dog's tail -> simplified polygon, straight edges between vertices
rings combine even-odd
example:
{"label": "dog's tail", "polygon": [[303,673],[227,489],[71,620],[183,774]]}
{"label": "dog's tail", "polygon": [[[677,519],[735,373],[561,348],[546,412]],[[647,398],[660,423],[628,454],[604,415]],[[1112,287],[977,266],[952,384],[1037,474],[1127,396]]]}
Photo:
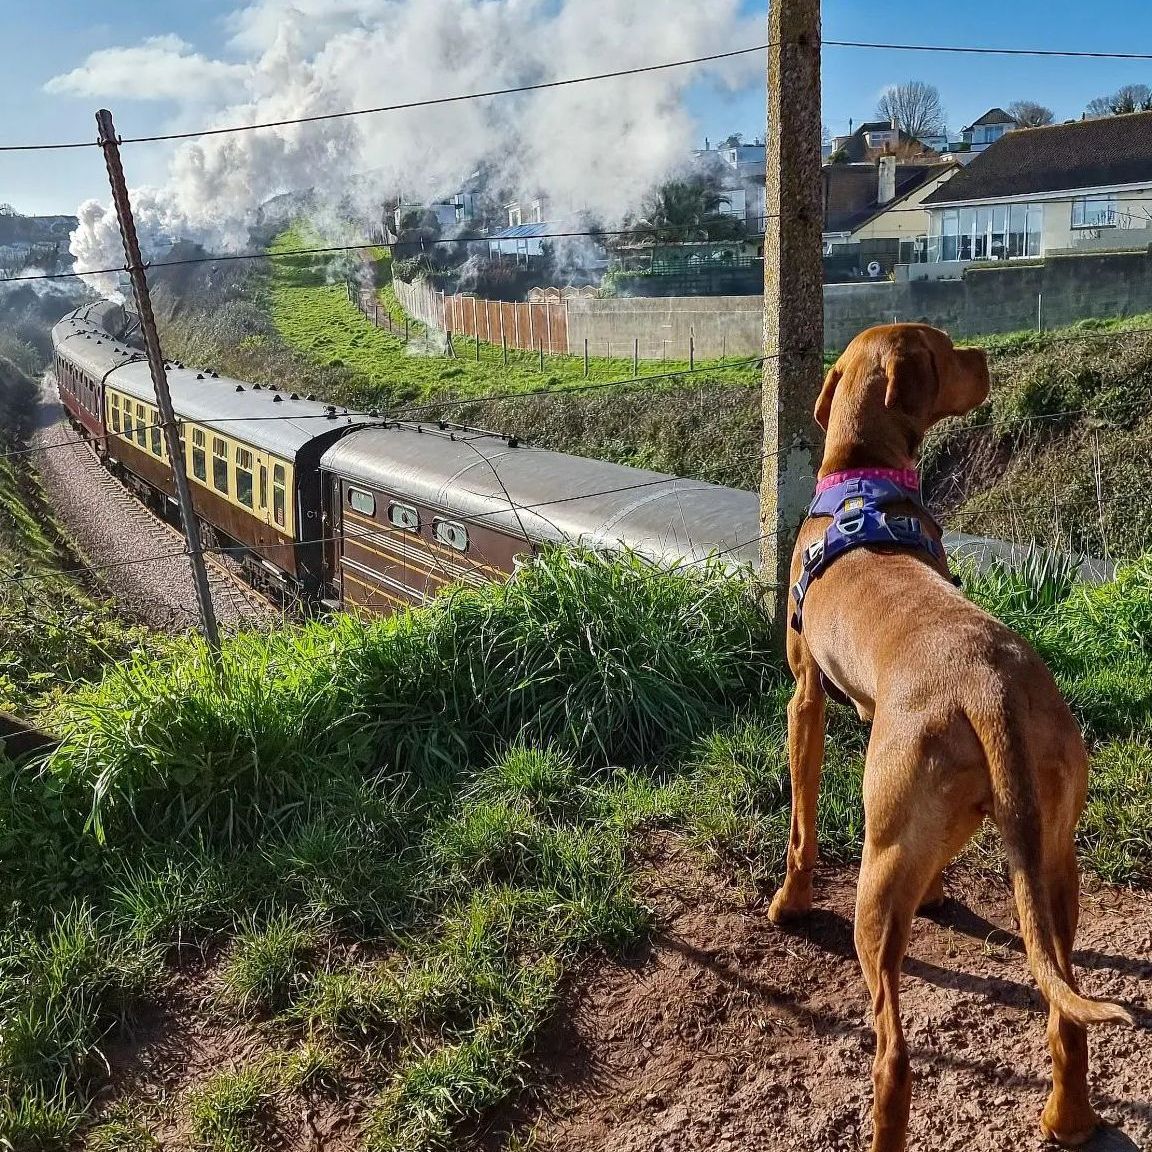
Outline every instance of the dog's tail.
{"label": "dog's tail", "polygon": [[1079,995],[1061,970],[1052,915],[1051,896],[1038,841],[1039,813],[1032,767],[1015,743],[1007,724],[1001,720],[977,725],[988,763],[993,794],[995,819],[1002,835],[1011,872],[1022,935],[1033,976],[1048,1001],[1062,1016],[1082,1026],[1106,1023],[1134,1023],[1131,1013],[1121,1005]]}

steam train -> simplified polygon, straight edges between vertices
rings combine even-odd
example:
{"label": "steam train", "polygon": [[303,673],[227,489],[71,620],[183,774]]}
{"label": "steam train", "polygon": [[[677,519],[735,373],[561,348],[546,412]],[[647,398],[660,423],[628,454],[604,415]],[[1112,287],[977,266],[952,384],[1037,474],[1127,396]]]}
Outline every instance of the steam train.
{"label": "steam train", "polygon": [[[572,543],[596,549],[628,548],[653,561],[698,563],[715,553],[734,566],[756,565],[760,532],[757,494],[526,446],[517,440],[459,426],[381,420],[269,386],[238,381],[171,362],[166,368],[196,514],[206,542],[235,556],[254,585],[284,597],[373,615],[424,600],[445,584],[503,579],[541,544]],[[73,425],[89,439],[104,464],[158,513],[180,523],[171,469],[148,365],[142,352],[127,342],[128,317],[118,305],[103,302],[79,308],[53,327],[55,373],[61,400]]]}

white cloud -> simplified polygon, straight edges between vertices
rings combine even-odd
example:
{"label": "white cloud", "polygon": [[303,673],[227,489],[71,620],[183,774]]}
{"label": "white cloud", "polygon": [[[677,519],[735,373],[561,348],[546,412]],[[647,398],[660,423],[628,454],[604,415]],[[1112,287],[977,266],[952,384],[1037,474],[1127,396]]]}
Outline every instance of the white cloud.
{"label": "white cloud", "polygon": [[80,67],[51,79],[44,87],[48,93],[104,99],[113,97],[154,101],[175,101],[181,103],[229,102],[241,94],[250,70],[248,66],[212,60],[193,50],[191,45],[174,34],[147,39],[137,46],[103,49],[92,53]]}

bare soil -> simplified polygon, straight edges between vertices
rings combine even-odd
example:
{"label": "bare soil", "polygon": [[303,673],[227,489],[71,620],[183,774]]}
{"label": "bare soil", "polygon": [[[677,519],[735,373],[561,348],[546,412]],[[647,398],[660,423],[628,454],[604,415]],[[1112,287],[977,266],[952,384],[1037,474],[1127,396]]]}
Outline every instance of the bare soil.
{"label": "bare soil", "polygon": [[[651,946],[633,960],[590,960],[571,976],[569,992],[530,1057],[532,1089],[462,1140],[461,1147],[542,1152],[852,1152],[869,1149],[873,1040],[869,1002],[851,942],[855,872],[827,871],[817,885],[818,908],[807,924],[784,932],[767,921],[768,894],[703,865],[696,857],[665,846],[644,875],[641,891],[658,925]],[[949,879],[950,900],[941,915],[917,921],[902,983],[902,1015],[912,1051],[915,1082],[909,1152],[980,1152],[1042,1149],[1038,1119],[1049,1085],[1045,1006],[1027,970],[1008,888],[987,873],[965,868]],[[243,1067],[299,1042],[281,1030],[243,1022],[214,1000],[214,961],[185,953],[156,1011],[104,1051],[111,1074],[96,1113],[129,1111],[144,1120],[164,1150],[196,1147],[187,1112],[190,1094],[219,1070]],[[1152,895],[1096,886],[1085,892],[1076,961],[1085,992],[1121,1001],[1136,1011],[1139,1029],[1100,1029],[1092,1035],[1092,1073],[1095,1105],[1109,1124],[1087,1147],[1088,1152],[1152,1152]],[[256,1146],[286,1152],[353,1152],[363,1146],[357,1129],[380,1078],[367,1069],[343,1075],[339,1089],[271,1094],[262,1112]]]}
{"label": "bare soil", "polygon": [[[869,1003],[852,944],[855,872],[828,873],[817,887],[818,909],[805,926],[783,932],[766,920],[768,894],[730,885],[684,858],[674,858],[650,877],[647,895],[660,927],[649,953],[634,963],[597,962],[575,977],[570,995],[535,1056],[544,1085],[489,1131],[492,1147],[510,1130],[531,1131],[540,1152],[743,1152],[762,1149],[840,1152],[870,1148],[870,1067],[874,1049]],[[1042,1149],[1038,1120],[1049,1086],[1045,1006],[1028,972],[1007,886],[972,870],[950,879],[948,905],[933,921],[918,919],[902,981],[902,1015],[912,1054],[915,1081],[909,1152]],[[1095,1107],[1109,1123],[1086,1147],[1092,1152],[1152,1149],[1152,981],[1152,896],[1100,888],[1085,893],[1076,961],[1085,992],[1121,1001],[1136,1010],[1140,1029],[1099,1029],[1091,1039]]]}

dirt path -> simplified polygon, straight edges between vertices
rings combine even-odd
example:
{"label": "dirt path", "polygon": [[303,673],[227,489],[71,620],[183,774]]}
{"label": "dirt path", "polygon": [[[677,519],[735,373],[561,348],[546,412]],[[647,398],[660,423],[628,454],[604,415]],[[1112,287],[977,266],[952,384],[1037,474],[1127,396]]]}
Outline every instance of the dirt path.
{"label": "dirt path", "polygon": [[[663,862],[646,895],[661,928],[650,954],[633,965],[601,963],[577,976],[572,997],[540,1048],[546,1083],[515,1124],[535,1127],[536,1148],[558,1152],[752,1152],[838,1152],[868,1148],[872,1035],[868,1000],[852,947],[854,873],[827,874],[818,889],[819,910],[807,927],[783,934],[766,920],[766,903],[679,859]],[[977,1152],[1045,1148],[1037,1124],[1050,1077],[1042,1002],[1027,971],[1006,888],[974,873],[950,880],[951,901],[937,922],[918,919],[902,983],[902,1014],[912,1053],[915,1082],[909,1152]],[[1142,1030],[1098,1029],[1092,1039],[1093,1091],[1097,1108],[1113,1125],[1086,1147],[1092,1152],[1152,1149],[1152,1003],[1152,896],[1099,890],[1085,895],[1076,961],[1086,992],[1124,1001],[1137,1011]]]}

